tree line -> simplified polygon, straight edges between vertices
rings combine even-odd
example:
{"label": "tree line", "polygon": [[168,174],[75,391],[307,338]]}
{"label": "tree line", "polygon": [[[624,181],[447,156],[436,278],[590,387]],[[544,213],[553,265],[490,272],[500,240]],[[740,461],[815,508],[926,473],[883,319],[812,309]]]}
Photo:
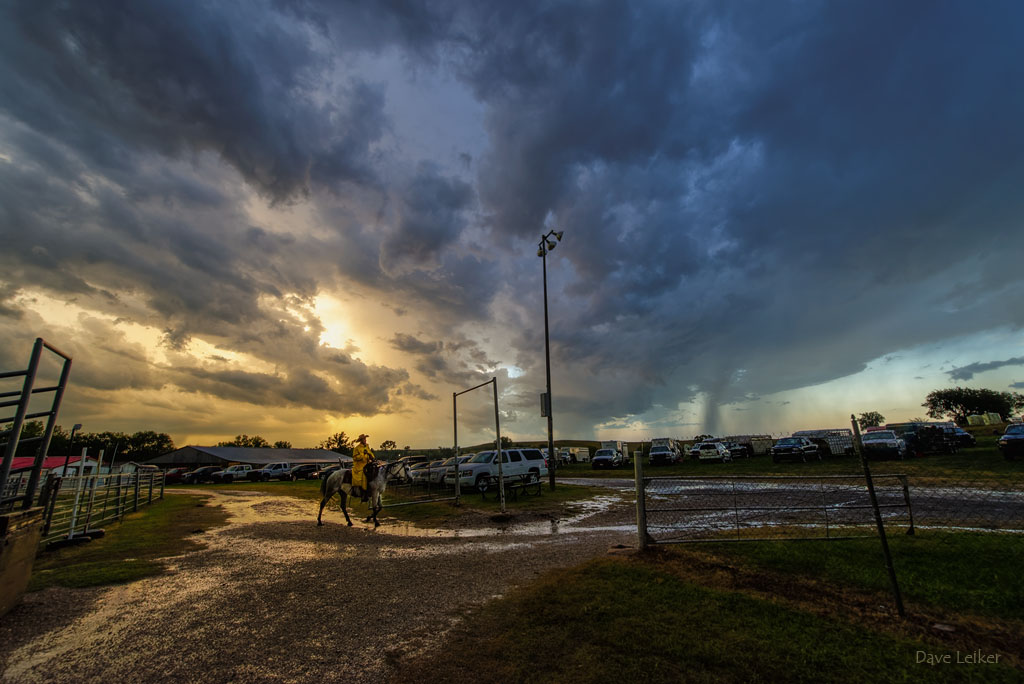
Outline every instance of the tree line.
{"label": "tree line", "polygon": [[[48,451],[48,455],[80,455],[82,448],[87,448],[89,456],[96,457],[102,449],[105,459],[116,458],[117,461],[142,461],[154,458],[175,448],[174,443],[170,435],[149,430],[131,433],[107,431],[103,432],[76,432],[73,437],[63,426],[55,425]],[[24,440],[43,435],[46,425],[40,421],[29,421],[24,424],[20,438]],[[39,446],[38,442],[19,445],[16,457],[35,456]],[[10,423],[0,429],[5,430],[10,429]]]}
{"label": "tree line", "polygon": [[[118,462],[148,460],[174,450],[175,444],[169,434],[149,430],[130,433],[109,431],[99,432],[75,432],[74,436],[62,426],[56,425],[51,439],[47,455],[78,455],[85,447],[90,457],[96,457],[102,449],[105,459],[115,458]],[[270,441],[258,435],[239,434],[230,440],[218,442],[215,446],[292,449],[292,443],[286,440]],[[330,450],[350,456],[355,443],[343,432],[338,432],[317,444],[315,448]],[[45,424],[40,421],[27,421],[22,428],[21,441],[40,436],[45,432]],[[16,457],[34,457],[40,444],[33,442],[19,445]],[[394,440],[384,440],[378,448],[382,450],[392,450],[398,448]],[[0,427],[0,431],[12,428],[10,423]]]}
{"label": "tree line", "polygon": [[[994,390],[956,387],[931,391],[922,405],[927,411],[928,416],[937,420],[949,419],[962,426],[968,424],[968,416],[980,414],[995,413],[1005,420],[1015,413],[1024,410],[1024,394],[1013,392],[1002,392]],[[880,426],[885,422],[885,417],[877,411],[861,413],[857,420],[861,428]]]}

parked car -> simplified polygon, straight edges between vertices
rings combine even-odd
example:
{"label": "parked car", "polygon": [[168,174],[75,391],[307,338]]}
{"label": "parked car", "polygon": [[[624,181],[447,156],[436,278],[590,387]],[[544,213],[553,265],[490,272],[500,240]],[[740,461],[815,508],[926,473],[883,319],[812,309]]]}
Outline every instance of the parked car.
{"label": "parked car", "polygon": [[[543,456],[539,449],[523,448],[519,449],[502,450],[502,474],[507,477],[527,477],[539,479],[548,475],[548,470],[544,463]],[[486,491],[490,486],[490,477],[498,475],[498,464],[495,450],[479,452],[459,468],[460,488],[474,487],[481,492]],[[446,485],[455,485],[454,469],[446,474],[444,481]]]}
{"label": "parked car", "polygon": [[723,442],[703,442],[695,445],[691,451],[691,456],[702,462],[707,461],[713,461],[728,462],[732,460],[732,454]]}
{"label": "parked car", "polygon": [[431,462],[416,464],[410,470],[410,475],[413,484],[425,485],[429,483],[435,483],[444,476],[446,469],[443,465],[443,460],[436,460]]}
{"label": "parked car", "polygon": [[861,439],[867,458],[894,458],[904,459],[907,453],[907,447],[905,441],[897,436],[895,432],[888,430],[878,430],[863,433]]}
{"label": "parked car", "polygon": [[1000,451],[1007,460],[1014,460],[1024,454],[1024,424],[1008,424],[1004,433],[996,443]]}
{"label": "parked car", "polygon": [[301,479],[316,479],[318,470],[320,466],[317,464],[301,464],[293,467],[290,472],[290,478],[294,481]]}
{"label": "parked car", "polygon": [[[449,484],[449,482],[444,479],[449,477],[454,478],[455,470],[455,457],[451,457],[444,461],[445,469],[440,481],[443,484]],[[471,460],[476,454],[471,453],[459,455],[458,462],[461,465]],[[451,480],[452,485],[455,480]]]}
{"label": "parked car", "polygon": [[316,477],[322,480],[326,479],[329,476],[335,471],[344,467],[340,464],[332,464],[320,468],[316,473]]}
{"label": "parked car", "polygon": [[651,447],[648,458],[649,465],[671,465],[679,462],[680,458],[678,451],[665,445],[657,445]]}
{"label": "parked car", "polygon": [[771,449],[772,460],[775,464],[787,460],[794,460],[804,462],[811,460],[821,460],[821,455],[818,446],[806,437],[788,437],[779,439]]}
{"label": "parked car", "polygon": [[953,427],[953,434],[957,444],[961,447],[972,447],[976,445],[976,439],[974,435],[958,426]]}
{"label": "parked car", "polygon": [[176,468],[172,468],[167,470],[164,475],[165,479],[165,484],[176,484],[181,483],[184,475],[189,472],[189,469],[184,467],[180,467]]}
{"label": "parked car", "polygon": [[221,466],[203,466],[184,474],[181,479],[182,484],[198,484],[204,482],[212,482],[212,474],[221,470]]}
{"label": "parked car", "polygon": [[729,450],[730,454],[733,459],[740,458],[749,458],[751,455],[751,448],[747,445],[743,445],[733,441],[726,441],[728,442],[723,442],[724,446]]}
{"label": "parked car", "polygon": [[211,474],[211,480],[216,483],[230,483],[236,480],[246,479],[248,472],[252,470],[251,466],[247,464],[236,464]]}
{"label": "parked car", "polygon": [[258,470],[254,470],[249,476],[250,479],[254,479],[262,481],[268,481],[273,479],[284,480],[290,479],[292,464],[284,462],[269,464]]}
{"label": "parked car", "polygon": [[622,466],[626,464],[626,460],[622,453],[616,450],[607,448],[597,449],[594,456],[591,460],[591,465],[592,469],[607,468],[614,468]]}

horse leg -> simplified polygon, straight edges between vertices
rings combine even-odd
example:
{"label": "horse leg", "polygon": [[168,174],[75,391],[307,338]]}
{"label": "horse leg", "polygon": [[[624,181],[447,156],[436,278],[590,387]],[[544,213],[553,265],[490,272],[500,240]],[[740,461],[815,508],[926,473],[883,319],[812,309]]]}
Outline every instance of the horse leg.
{"label": "horse leg", "polygon": [[318,526],[322,526],[322,512],[324,508],[329,501],[333,497],[334,493],[330,493],[322,498],[318,515]]}
{"label": "horse leg", "polygon": [[343,513],[347,522],[347,526],[353,526],[352,522],[347,511],[347,496],[344,491],[339,491],[340,501],[340,506]]}

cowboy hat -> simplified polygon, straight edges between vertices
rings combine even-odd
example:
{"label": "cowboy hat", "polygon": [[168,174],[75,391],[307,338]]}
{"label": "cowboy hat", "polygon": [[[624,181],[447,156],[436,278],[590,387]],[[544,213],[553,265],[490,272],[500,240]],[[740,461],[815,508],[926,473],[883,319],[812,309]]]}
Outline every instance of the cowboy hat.
{"label": "cowboy hat", "polygon": [[369,436],[370,435],[365,434],[361,434],[357,437],[356,441],[358,442],[362,442],[366,440]]}

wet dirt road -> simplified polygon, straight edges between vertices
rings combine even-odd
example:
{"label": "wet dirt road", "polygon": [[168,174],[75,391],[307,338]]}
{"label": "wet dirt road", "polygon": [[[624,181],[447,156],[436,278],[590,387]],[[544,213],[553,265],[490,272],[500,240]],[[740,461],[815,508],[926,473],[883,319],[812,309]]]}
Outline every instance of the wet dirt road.
{"label": "wet dirt road", "polygon": [[256,492],[204,491],[231,514],[230,525],[204,534],[205,549],[168,560],[169,574],[119,586],[90,589],[51,589],[30,594],[0,622],[0,682],[145,682],[336,681],[386,682],[396,663],[437,646],[447,629],[472,608],[552,568],[569,566],[633,543],[635,535],[625,509],[612,497],[577,509],[576,515],[564,520],[434,533],[400,528],[345,527],[337,511],[325,512],[325,526],[315,526],[316,503]]}

